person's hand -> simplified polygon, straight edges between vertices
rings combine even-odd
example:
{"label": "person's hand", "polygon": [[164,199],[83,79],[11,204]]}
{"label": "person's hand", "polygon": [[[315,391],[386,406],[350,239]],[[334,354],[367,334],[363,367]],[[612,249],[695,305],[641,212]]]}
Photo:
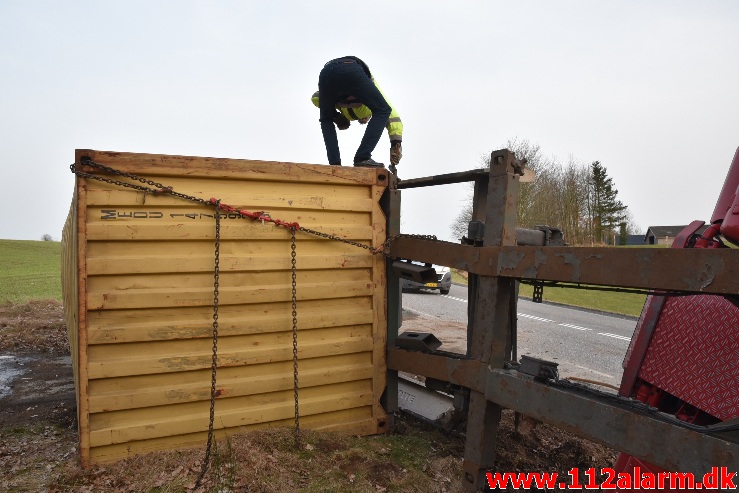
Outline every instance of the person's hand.
{"label": "person's hand", "polygon": [[350,125],[350,121],[342,114],[340,112],[336,112],[334,116],[334,122],[340,130],[344,130],[348,129]]}
{"label": "person's hand", "polygon": [[392,165],[398,165],[402,157],[402,146],[401,141],[395,141],[391,143],[390,156],[390,161]]}

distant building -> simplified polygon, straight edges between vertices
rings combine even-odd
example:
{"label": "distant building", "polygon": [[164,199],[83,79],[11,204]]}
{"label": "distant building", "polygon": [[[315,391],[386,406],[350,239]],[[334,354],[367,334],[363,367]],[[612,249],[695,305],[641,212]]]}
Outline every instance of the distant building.
{"label": "distant building", "polygon": [[[676,237],[687,225],[683,225],[679,226],[650,226],[647,231],[644,237],[644,244],[652,245],[657,244],[671,245]],[[705,225],[698,230],[698,233],[702,233],[709,227]]]}
{"label": "distant building", "polygon": [[626,236],[626,240],[625,245],[630,246],[640,245],[644,245],[645,243],[645,239],[644,235],[638,234],[636,235],[630,234]]}

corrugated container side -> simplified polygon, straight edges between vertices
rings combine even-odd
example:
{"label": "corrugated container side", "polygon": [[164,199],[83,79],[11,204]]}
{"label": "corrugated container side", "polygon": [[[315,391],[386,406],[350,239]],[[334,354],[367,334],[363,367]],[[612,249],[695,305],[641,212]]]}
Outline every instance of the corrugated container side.
{"label": "corrugated container side", "polygon": [[[114,460],[137,453],[205,444],[208,425],[213,328],[215,208],[167,195],[155,195],[79,176],[64,235],[64,294],[77,389],[82,464]],[[385,431],[386,416],[378,401],[385,387],[385,263],[383,257],[358,247],[298,232],[296,239],[298,341],[301,426],[368,435]],[[218,376],[215,426],[220,434],[294,423],[290,234],[288,229],[223,213],[221,217],[220,266],[218,301]],[[384,241],[386,219],[378,203],[387,183],[387,171],[298,164],[77,150],[77,167],[85,155],[94,161],[171,187],[177,192],[205,199],[215,197],[240,209],[268,212],[272,217],[376,247]],[[130,178],[106,177],[138,184]]]}

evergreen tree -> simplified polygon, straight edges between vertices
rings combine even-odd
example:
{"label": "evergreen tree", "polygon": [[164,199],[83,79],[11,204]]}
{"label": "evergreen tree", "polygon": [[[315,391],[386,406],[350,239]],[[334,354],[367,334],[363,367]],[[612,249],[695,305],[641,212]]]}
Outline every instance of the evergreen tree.
{"label": "evergreen tree", "polygon": [[623,222],[620,224],[619,239],[619,245],[623,246],[628,244],[627,222]]}
{"label": "evergreen tree", "polygon": [[594,240],[600,242],[606,243],[612,231],[625,219],[627,206],[623,205],[621,201],[617,199],[618,192],[614,186],[612,178],[608,176],[606,168],[597,161],[591,163],[591,188],[590,186],[591,199],[593,232]]}

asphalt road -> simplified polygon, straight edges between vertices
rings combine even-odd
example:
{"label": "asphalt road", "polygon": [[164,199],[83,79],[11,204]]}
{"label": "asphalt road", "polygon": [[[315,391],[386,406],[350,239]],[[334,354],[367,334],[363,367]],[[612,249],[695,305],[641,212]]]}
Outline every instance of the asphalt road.
{"label": "asphalt road", "polygon": [[[619,386],[623,372],[622,363],[636,324],[635,319],[545,303],[535,303],[521,298],[518,305],[518,356],[527,355],[559,363],[560,378],[575,377]],[[449,295],[441,295],[436,291],[413,293],[403,293],[403,308],[423,316],[439,319],[439,324],[448,321],[467,324],[467,286],[453,285]]]}

